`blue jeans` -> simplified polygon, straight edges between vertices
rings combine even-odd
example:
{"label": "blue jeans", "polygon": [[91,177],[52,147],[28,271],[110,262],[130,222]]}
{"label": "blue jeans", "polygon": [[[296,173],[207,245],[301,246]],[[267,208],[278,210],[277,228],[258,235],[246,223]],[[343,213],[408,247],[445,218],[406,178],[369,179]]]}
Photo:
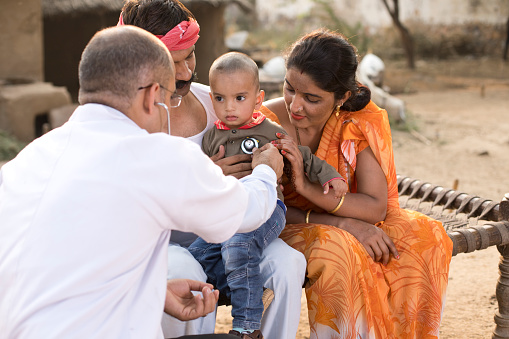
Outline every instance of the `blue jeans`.
{"label": "blue jeans", "polygon": [[203,267],[209,281],[222,293],[230,298],[232,305],[233,327],[249,329],[260,329],[263,310],[262,296],[263,292],[263,280],[261,279],[259,265],[263,250],[275,239],[279,236],[286,223],[285,209],[278,203],[270,218],[256,230],[248,233],[237,233],[228,240],[220,244],[211,244],[206,242],[201,238],[196,239],[188,248],[190,252]]}

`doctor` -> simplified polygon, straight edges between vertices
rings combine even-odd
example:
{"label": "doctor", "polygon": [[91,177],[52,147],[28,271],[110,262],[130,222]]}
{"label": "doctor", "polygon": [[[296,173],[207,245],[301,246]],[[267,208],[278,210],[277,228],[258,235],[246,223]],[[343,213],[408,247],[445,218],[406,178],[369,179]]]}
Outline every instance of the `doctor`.
{"label": "doctor", "polygon": [[[240,181],[223,175],[220,168],[204,155],[196,144],[182,138],[168,136],[170,107],[177,107],[182,99],[175,91],[175,71],[170,53],[162,42],[144,30],[131,26],[106,29],[96,34],[84,50],[79,68],[80,105],[67,123],[32,142],[14,159],[0,169],[0,332],[4,338],[163,338],[160,322],[163,310],[183,320],[194,319],[213,310],[218,297],[208,284],[183,280],[166,282],[167,248],[171,228],[195,233],[212,242],[222,242],[235,233],[253,230],[270,216],[276,204],[276,183],[282,172],[282,158],[274,147],[257,150],[252,161],[253,173]],[[203,291],[203,296],[191,297],[191,290]]]}

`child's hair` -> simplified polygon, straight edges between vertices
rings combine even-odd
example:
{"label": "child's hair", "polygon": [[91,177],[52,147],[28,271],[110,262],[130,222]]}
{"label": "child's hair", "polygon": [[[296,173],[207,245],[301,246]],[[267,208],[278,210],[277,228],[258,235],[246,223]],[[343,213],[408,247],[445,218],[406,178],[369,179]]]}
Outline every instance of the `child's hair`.
{"label": "child's hair", "polygon": [[224,73],[228,74],[240,71],[248,72],[252,74],[254,83],[259,91],[259,72],[258,67],[254,61],[250,57],[245,54],[238,52],[230,52],[220,56],[215,60],[211,66],[209,73],[209,78],[212,77],[214,72]]}

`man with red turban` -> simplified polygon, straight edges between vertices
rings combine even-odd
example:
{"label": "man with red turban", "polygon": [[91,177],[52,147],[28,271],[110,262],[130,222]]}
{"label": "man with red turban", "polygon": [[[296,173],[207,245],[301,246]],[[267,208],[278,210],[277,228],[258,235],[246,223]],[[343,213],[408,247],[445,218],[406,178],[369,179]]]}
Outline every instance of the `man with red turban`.
{"label": "man with red turban", "polygon": [[[170,50],[176,69],[176,92],[183,96],[181,105],[171,110],[171,134],[187,138],[201,146],[203,136],[207,130],[213,127],[217,118],[214,112],[209,87],[195,82],[195,44],[198,39],[199,27],[193,14],[181,3],[175,0],[129,0],[122,9],[119,24],[134,25],[142,28],[159,37]],[[275,298],[264,314],[261,329],[267,339],[275,339],[296,338],[300,317],[301,299],[306,267],[304,256],[290,247],[285,242],[278,238],[265,249],[260,267],[264,287],[273,289]],[[183,278],[205,281],[206,276],[202,268],[186,248],[197,238],[195,234],[173,232],[168,252],[168,279]],[[203,318],[186,322],[182,322],[165,314],[163,318],[163,331],[166,337],[174,337],[182,335],[213,333],[215,326],[215,313]],[[224,148],[211,158],[222,168],[225,175],[231,175],[240,178],[251,172],[250,155],[240,155],[224,158]],[[260,213],[253,210],[247,213]]]}

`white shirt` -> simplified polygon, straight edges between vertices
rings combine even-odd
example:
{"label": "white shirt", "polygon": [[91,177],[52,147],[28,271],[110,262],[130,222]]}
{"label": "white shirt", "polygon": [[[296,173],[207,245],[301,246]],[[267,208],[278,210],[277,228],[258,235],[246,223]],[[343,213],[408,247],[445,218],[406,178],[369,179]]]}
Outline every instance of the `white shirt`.
{"label": "white shirt", "polygon": [[[185,138],[197,144],[201,149],[204,134],[211,128],[214,126],[214,122],[218,119],[213,107],[212,101],[209,94],[210,92],[210,87],[206,85],[198,83],[193,82],[190,87],[190,91],[198,100],[204,108],[206,113],[207,121],[205,129],[199,133],[193,136]],[[182,246],[187,247],[199,236],[193,233],[176,231],[172,233],[170,240],[172,244],[177,244]]]}
{"label": "white shirt", "polygon": [[218,119],[213,107],[212,101],[209,94],[210,92],[210,87],[199,83],[192,83],[190,87],[190,91],[198,100],[202,105],[205,110],[207,118],[207,123],[205,129],[199,133],[193,136],[187,138],[187,139],[196,143],[201,147],[204,134],[211,128],[214,126],[214,122]]}
{"label": "white shirt", "polygon": [[243,232],[255,229],[269,217],[276,204],[276,175],[267,165],[257,166],[252,175],[242,182],[222,174],[221,169],[206,157],[197,145],[184,139],[161,133],[149,134],[120,112],[103,105],[89,104],[78,107],[68,122],[31,143],[14,159],[0,169],[0,337],[5,338],[162,338],[160,322],[165,296],[167,257],[167,246],[171,229],[197,233],[207,241],[222,242],[237,232],[241,223]]}

